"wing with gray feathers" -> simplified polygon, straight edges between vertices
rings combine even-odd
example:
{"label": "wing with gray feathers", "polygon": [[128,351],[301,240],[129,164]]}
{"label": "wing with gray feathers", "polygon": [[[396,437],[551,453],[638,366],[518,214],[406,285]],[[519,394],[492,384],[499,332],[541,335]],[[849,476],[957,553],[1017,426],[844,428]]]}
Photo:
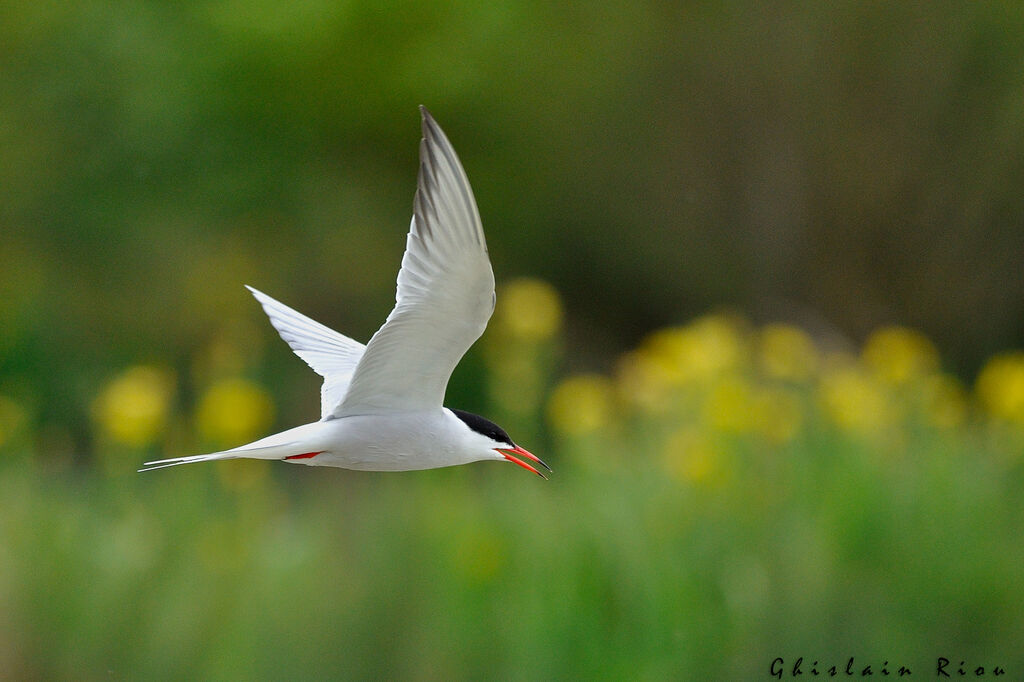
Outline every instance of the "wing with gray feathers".
{"label": "wing with gray feathers", "polygon": [[468,179],[449,141],[426,109],[421,106],[423,138],[420,145],[420,163],[413,218],[397,284],[396,305],[381,328],[372,337],[358,362],[346,395],[332,416],[390,413],[441,407],[449,377],[467,349],[482,335],[494,307],[494,280],[479,215]]}
{"label": "wing with gray feathers", "polygon": [[362,344],[327,327],[296,311],[254,288],[247,285],[249,290],[259,302],[268,316],[271,323],[296,354],[325,379],[321,391],[321,419],[328,418],[339,405],[347,392],[352,375],[366,347]]}

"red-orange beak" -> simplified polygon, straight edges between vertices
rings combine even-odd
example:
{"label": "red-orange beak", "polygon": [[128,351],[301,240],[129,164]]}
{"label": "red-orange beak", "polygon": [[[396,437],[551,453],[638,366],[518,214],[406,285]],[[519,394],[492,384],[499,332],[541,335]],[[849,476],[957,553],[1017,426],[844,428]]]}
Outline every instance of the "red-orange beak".
{"label": "red-orange beak", "polygon": [[550,472],[550,467],[539,458],[528,451],[519,446],[512,448],[501,448],[495,449],[499,452],[509,461],[514,463],[536,474],[542,478],[547,479],[547,477],[536,468],[514,455],[518,455],[539,464]]}

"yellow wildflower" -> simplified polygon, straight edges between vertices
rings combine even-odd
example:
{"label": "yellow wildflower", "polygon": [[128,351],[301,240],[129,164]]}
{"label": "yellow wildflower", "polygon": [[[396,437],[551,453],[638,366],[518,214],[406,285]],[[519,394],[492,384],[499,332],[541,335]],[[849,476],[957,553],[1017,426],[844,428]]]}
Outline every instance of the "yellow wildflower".
{"label": "yellow wildflower", "polygon": [[1024,425],[1024,351],[1013,351],[995,356],[988,361],[978,376],[975,389],[982,404],[993,417]]}
{"label": "yellow wildflower", "polygon": [[737,377],[731,377],[714,384],[707,396],[703,406],[703,420],[714,429],[730,432],[743,432],[751,429],[753,416],[753,392],[750,385]]}
{"label": "yellow wildflower", "polygon": [[865,343],[863,354],[864,362],[884,381],[893,385],[904,385],[913,379],[935,372],[939,366],[939,355],[931,341],[918,331],[902,327],[886,327],[873,332]]}
{"label": "yellow wildflower", "polygon": [[855,366],[851,365],[830,370],[822,377],[819,397],[825,413],[836,425],[846,430],[858,432],[873,432],[886,425],[891,417],[888,397],[884,390],[868,375]]}
{"label": "yellow wildflower", "polygon": [[270,427],[274,414],[274,406],[267,392],[257,384],[241,378],[232,378],[215,382],[201,397],[197,411],[198,428],[203,437],[219,447],[234,446],[253,439]]}
{"label": "yellow wildflower", "polygon": [[807,380],[812,376],[818,365],[818,354],[814,342],[806,332],[794,326],[783,324],[768,324],[761,329],[757,339],[757,357],[759,366],[764,375],[774,379],[798,382]]}
{"label": "yellow wildflower", "polygon": [[166,425],[175,383],[173,376],[167,369],[141,365],[129,368],[113,379],[92,402],[92,416],[105,435],[114,441],[124,445],[141,448],[150,445],[163,433]]}
{"label": "yellow wildflower", "polygon": [[595,374],[582,374],[567,379],[554,389],[548,403],[548,416],[551,423],[557,431],[571,435],[583,435],[600,430],[611,421],[614,409],[614,392],[612,383],[608,378]]}
{"label": "yellow wildflower", "polygon": [[739,367],[744,359],[746,348],[740,323],[734,319],[723,315],[709,315],[698,319],[683,327],[672,328],[655,332],[644,343],[644,350],[657,364],[668,379],[676,383],[706,380],[726,371]]}
{"label": "yellow wildflower", "polygon": [[665,413],[668,409],[668,396],[670,381],[661,363],[652,358],[650,354],[642,349],[627,353],[620,358],[616,368],[617,383],[620,394],[627,403],[650,413]]}
{"label": "yellow wildflower", "polygon": [[539,279],[521,278],[505,284],[498,293],[495,315],[495,327],[498,331],[528,342],[539,342],[547,340],[554,336],[560,329],[562,320],[562,305],[557,291],[549,284]]}

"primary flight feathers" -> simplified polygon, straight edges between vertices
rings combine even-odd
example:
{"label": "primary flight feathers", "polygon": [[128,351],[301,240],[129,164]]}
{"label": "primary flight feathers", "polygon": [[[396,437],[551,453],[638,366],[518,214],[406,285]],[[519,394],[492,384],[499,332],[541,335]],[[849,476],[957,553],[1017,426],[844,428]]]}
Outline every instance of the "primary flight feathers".
{"label": "primary flight feathers", "polygon": [[374,334],[356,368],[348,391],[332,417],[414,410],[440,406],[452,371],[466,351],[482,335],[494,307],[494,279],[478,212],[466,175],[447,138],[427,111],[421,107],[423,138],[420,144],[420,162],[413,217],[397,282],[396,305],[381,328]]}
{"label": "primary flight feathers", "polygon": [[251,286],[245,287],[256,297],[283,340],[318,374],[324,378],[321,394],[321,418],[327,418],[340,403],[346,392],[357,364],[366,347],[362,344],[321,324],[285,305]]}

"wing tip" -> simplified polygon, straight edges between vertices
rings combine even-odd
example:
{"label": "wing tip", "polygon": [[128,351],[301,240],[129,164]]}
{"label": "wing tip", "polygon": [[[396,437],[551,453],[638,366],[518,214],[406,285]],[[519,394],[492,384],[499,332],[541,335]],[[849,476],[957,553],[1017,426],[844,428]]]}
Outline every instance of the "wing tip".
{"label": "wing tip", "polygon": [[[450,199],[451,209],[462,214],[461,218],[470,226],[472,238],[486,253],[487,249],[477,206],[467,175],[450,140],[425,106],[419,105],[422,121],[422,137],[420,143],[420,163],[417,187],[417,195],[414,201],[414,215],[419,214],[426,218],[428,209],[437,214],[437,207],[424,204],[433,204],[434,198],[441,190],[440,186],[445,183],[453,184],[454,192],[459,197]],[[429,237],[432,231],[429,220],[424,220],[422,225],[417,224]]]}
{"label": "wing tip", "polygon": [[242,285],[262,304],[264,300],[270,298],[263,292],[248,284]]}
{"label": "wing tip", "polygon": [[440,126],[429,111],[424,105],[419,105],[421,116],[422,141],[432,147],[442,149],[446,146],[450,148],[451,144],[444,133]]}
{"label": "wing tip", "polygon": [[429,110],[425,107],[427,106],[421,104],[422,105],[417,105],[421,115],[421,119],[424,126],[430,124],[437,127],[437,124]]}

